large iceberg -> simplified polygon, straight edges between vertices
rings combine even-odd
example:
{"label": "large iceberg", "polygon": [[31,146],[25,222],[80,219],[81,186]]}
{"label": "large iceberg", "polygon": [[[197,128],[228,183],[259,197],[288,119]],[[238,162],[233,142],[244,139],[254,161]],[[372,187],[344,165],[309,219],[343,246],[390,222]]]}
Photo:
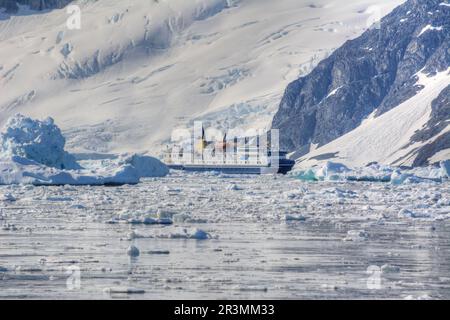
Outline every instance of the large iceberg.
{"label": "large iceberg", "polygon": [[81,167],[76,163],[75,158],[64,150],[66,141],[60,130],[54,123],[53,118],[48,118],[43,121],[35,120],[19,114],[10,118],[7,122],[4,128],[4,132],[0,134],[0,154],[3,158],[17,156],[31,160],[46,166],[62,169],[80,169]]}
{"label": "large iceberg", "polygon": [[54,123],[53,119],[49,118],[43,121],[35,120],[19,114],[9,119],[0,136],[0,184],[68,185],[109,185],[138,184],[143,177],[161,177],[167,175],[168,169],[163,163],[152,157],[141,155],[124,155],[108,161],[91,161],[88,167],[82,166],[76,161],[75,157],[64,150],[65,140],[60,130]]}

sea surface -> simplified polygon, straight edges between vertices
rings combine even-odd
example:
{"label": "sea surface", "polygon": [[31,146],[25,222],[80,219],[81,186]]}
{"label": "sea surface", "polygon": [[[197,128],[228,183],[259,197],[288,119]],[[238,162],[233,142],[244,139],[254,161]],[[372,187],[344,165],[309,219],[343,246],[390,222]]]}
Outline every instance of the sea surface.
{"label": "sea surface", "polygon": [[[172,174],[164,179],[149,179],[136,186],[106,187],[70,187],[0,186],[0,195],[9,195],[9,199],[0,202],[0,299],[347,299],[450,299],[450,184],[416,184],[397,186],[380,183],[349,183],[333,182],[307,183],[285,176],[244,176]],[[138,257],[127,254],[131,245],[139,250]]]}

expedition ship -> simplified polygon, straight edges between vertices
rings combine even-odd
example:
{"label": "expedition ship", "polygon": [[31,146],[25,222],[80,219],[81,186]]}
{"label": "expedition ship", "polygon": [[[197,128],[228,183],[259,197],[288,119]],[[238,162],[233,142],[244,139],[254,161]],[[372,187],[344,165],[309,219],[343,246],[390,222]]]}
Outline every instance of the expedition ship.
{"label": "expedition ship", "polygon": [[206,140],[203,130],[202,135],[197,144],[195,142],[176,145],[168,146],[163,160],[170,169],[199,172],[212,171],[233,174],[274,174],[278,173],[285,174],[289,172],[296,162],[287,158],[287,152],[280,151],[272,146],[268,146],[267,142],[263,141],[258,137],[235,139],[227,141],[226,134],[222,141],[218,143]]}

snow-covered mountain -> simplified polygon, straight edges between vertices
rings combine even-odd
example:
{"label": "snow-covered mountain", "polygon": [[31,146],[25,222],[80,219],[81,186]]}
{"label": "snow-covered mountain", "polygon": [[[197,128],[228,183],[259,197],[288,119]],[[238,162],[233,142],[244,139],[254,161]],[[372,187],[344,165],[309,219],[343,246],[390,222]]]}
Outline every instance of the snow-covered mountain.
{"label": "snow-covered mountain", "polygon": [[[97,1],[81,0],[72,2],[81,8],[81,30],[69,30],[65,24],[69,16],[64,9],[37,11],[31,10],[56,8],[70,1],[20,1],[19,11],[11,10],[0,14],[0,127],[10,115],[20,112],[38,119],[52,116],[63,129],[69,150],[111,152],[151,150],[155,154],[174,128],[187,125],[195,119],[204,120],[219,127],[268,128],[287,84],[302,75],[306,74],[331,52],[349,39],[358,37],[370,25],[404,0],[313,1],[307,0],[132,0],[103,0]],[[439,32],[431,30],[425,36]]]}
{"label": "snow-covered mountain", "polygon": [[6,12],[11,13],[17,13],[20,9],[20,5],[24,5],[28,6],[30,10],[45,10],[47,9],[62,8],[73,0],[0,0],[0,8],[4,8]]}
{"label": "snow-covered mountain", "polygon": [[308,167],[319,162],[333,160],[356,166],[363,166],[374,161],[386,164],[420,166],[450,158],[450,4],[441,0],[409,0],[384,18],[379,24],[356,39],[346,43],[318,65],[310,74],[295,81],[288,86],[272,126],[281,130],[282,146],[291,151],[296,151],[300,166]]}

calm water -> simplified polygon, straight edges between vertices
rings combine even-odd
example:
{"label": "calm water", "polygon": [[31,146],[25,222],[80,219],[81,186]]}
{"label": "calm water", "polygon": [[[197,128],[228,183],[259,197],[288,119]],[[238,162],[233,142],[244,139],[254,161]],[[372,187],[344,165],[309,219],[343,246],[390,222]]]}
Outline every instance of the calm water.
{"label": "calm water", "polygon": [[[173,231],[175,226],[154,226],[119,224],[106,224],[103,217],[109,204],[115,208],[120,207],[121,198],[128,194],[128,200],[123,205],[130,205],[130,191],[134,187],[96,189],[98,202],[82,210],[72,205],[80,199],[86,199],[86,189],[54,189],[51,196],[60,195],[58,199],[42,196],[42,190],[23,190],[15,192],[31,197],[2,207],[5,226],[0,232],[0,273],[0,298],[89,299],[107,299],[114,298],[139,299],[313,299],[374,298],[378,299],[405,298],[450,298],[450,222],[444,221],[401,220],[352,219],[315,218],[294,222],[247,218],[245,211],[229,213],[226,209],[210,204],[218,210],[212,214],[227,216],[235,214],[237,218],[188,224],[209,232],[214,238],[206,240],[157,238],[155,234]],[[171,184],[151,181],[139,188],[155,192]],[[349,230],[366,230],[367,236],[344,242]],[[131,259],[126,252],[131,243],[140,249],[140,256]],[[148,237],[130,240],[126,237],[131,229]],[[116,294],[117,288],[135,288],[134,292]],[[142,192],[138,202],[156,200]],[[199,197],[191,188],[182,199]]]}

